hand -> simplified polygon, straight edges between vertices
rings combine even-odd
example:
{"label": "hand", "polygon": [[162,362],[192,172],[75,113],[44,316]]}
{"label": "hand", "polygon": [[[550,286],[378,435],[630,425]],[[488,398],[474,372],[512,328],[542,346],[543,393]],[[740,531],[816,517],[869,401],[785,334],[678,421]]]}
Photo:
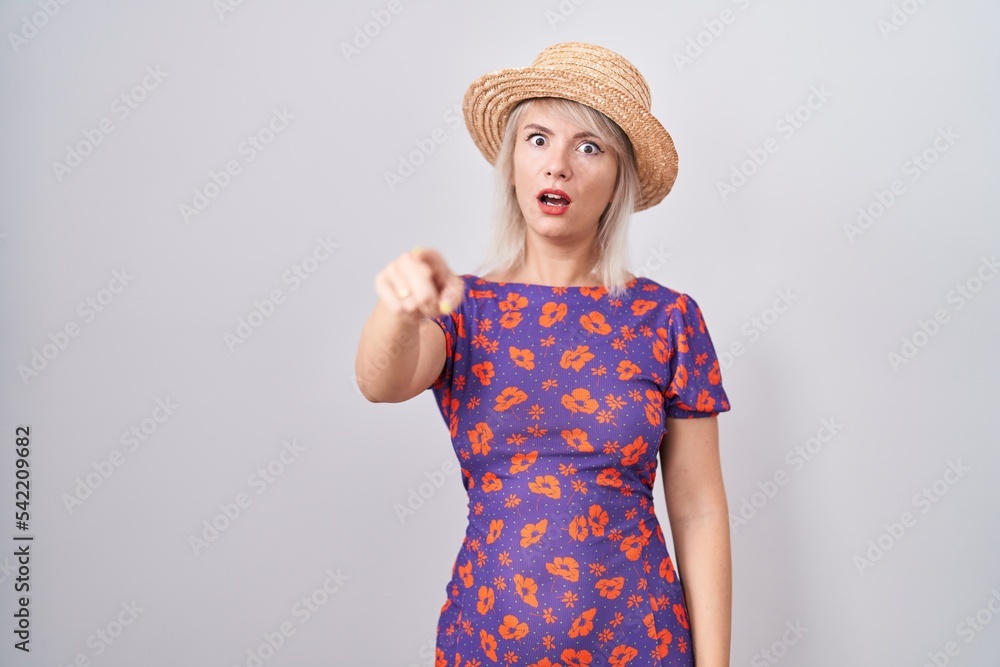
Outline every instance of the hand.
{"label": "hand", "polygon": [[460,303],[464,290],[464,281],[450,270],[440,253],[433,249],[417,246],[412,250],[404,253],[391,261],[376,274],[375,287],[380,299],[391,312],[413,321],[448,313]]}

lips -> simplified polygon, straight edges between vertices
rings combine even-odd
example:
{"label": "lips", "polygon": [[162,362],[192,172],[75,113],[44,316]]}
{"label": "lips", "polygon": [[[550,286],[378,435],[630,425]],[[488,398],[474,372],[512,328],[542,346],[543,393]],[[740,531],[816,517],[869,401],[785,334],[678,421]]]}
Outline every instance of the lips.
{"label": "lips", "polygon": [[545,213],[553,215],[561,215],[567,211],[571,203],[569,196],[563,191],[556,189],[545,189],[540,191],[537,197],[540,209]]}

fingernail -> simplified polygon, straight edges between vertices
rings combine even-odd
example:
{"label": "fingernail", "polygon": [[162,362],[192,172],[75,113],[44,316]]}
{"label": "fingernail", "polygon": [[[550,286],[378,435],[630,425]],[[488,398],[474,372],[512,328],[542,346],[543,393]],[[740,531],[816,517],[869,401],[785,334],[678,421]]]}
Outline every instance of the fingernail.
{"label": "fingernail", "polygon": [[450,303],[446,299],[442,298],[439,303],[439,308],[443,314],[448,314],[452,311],[452,307]]}
{"label": "fingernail", "polygon": [[420,245],[415,245],[410,252],[413,254],[417,254],[424,248]]}

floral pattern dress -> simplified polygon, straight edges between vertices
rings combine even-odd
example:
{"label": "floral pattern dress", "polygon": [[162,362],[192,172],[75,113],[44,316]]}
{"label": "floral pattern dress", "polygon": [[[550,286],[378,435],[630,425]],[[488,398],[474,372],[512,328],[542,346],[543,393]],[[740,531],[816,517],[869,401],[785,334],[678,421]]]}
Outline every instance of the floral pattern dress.
{"label": "floral pattern dress", "polygon": [[452,313],[432,318],[444,331],[447,357],[442,372],[430,387],[453,441],[468,499],[468,527],[453,566],[437,628],[435,667],[480,667],[487,665],[554,667],[693,665],[685,592],[654,510],[653,491],[667,418],[704,418],[730,409],[714,347],[696,301],[641,275],[630,280],[625,297],[612,299],[605,287],[565,287],[493,282],[466,273],[463,300]]}

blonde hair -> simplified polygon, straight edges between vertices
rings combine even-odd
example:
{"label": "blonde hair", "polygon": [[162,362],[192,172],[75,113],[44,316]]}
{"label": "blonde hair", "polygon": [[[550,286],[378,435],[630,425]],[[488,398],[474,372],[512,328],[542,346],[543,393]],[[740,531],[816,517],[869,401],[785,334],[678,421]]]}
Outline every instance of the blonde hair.
{"label": "blonde hair", "polygon": [[520,102],[509,115],[495,166],[495,191],[490,243],[484,261],[475,271],[480,276],[486,269],[495,268],[504,273],[522,267],[525,260],[526,225],[513,186],[513,155],[520,116],[539,99],[549,102],[552,110],[563,119],[579,126],[601,139],[617,158],[616,184],[611,203],[600,216],[595,242],[599,259],[590,272],[594,279],[606,287],[612,298],[621,296],[629,279],[627,268],[629,261],[628,226],[636,200],[641,190],[634,152],[630,141],[622,129],[607,116],[583,104],[560,98],[532,98]]}

